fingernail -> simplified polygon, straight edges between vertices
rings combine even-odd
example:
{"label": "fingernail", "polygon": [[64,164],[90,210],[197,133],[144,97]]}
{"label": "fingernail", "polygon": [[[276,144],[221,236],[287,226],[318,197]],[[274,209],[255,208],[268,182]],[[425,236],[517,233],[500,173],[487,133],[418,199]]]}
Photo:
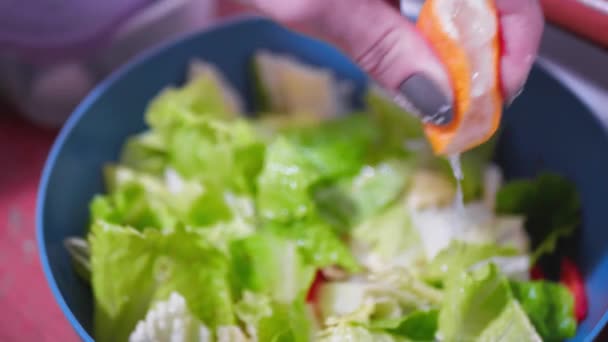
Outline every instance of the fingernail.
{"label": "fingernail", "polygon": [[436,125],[444,125],[451,122],[454,115],[451,101],[433,81],[422,74],[414,74],[399,85],[399,95],[401,95],[405,107],[411,107],[406,109],[415,111],[420,116],[422,121],[426,123],[430,123]]}

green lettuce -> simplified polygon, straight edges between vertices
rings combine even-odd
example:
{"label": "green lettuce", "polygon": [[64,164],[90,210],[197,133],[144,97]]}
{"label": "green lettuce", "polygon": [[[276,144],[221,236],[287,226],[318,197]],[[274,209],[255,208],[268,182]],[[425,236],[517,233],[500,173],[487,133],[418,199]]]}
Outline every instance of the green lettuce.
{"label": "green lettuce", "polygon": [[368,115],[354,113],[347,116],[328,120],[313,126],[308,125],[300,127],[287,128],[282,133],[293,145],[298,146],[299,152],[316,167],[324,179],[332,179],[355,174],[365,163],[370,152],[374,152],[371,148],[378,138],[378,132],[374,127]]}
{"label": "green lettuce", "polygon": [[499,213],[524,215],[526,217],[525,226],[531,240],[532,248],[535,249],[531,260],[537,260],[543,255],[553,253],[558,242],[563,238],[570,236],[580,224],[581,206],[580,199],[574,185],[563,177],[550,173],[542,173],[532,180],[518,180],[510,182],[501,188],[497,194],[496,203],[496,209]]}
{"label": "green lettuce", "polygon": [[520,304],[517,301],[511,300],[500,313],[481,333],[476,341],[493,341],[516,342],[524,341],[539,342],[543,341],[533,327],[525,313],[522,309]]}
{"label": "green lettuce", "polygon": [[419,151],[412,151],[408,146],[408,142],[415,142],[415,145],[420,145],[420,149],[426,153],[430,153],[430,147],[426,141],[422,125],[419,119],[413,115],[405,111],[377,87],[372,87],[366,94],[365,102],[373,119],[378,131],[382,133],[382,140],[376,151],[378,154],[376,158],[382,158],[388,156],[412,157],[412,152],[421,152]]}
{"label": "green lettuce", "polygon": [[126,340],[138,321],[142,319],[153,301],[167,299],[173,291],[181,294],[185,299],[192,314],[211,328],[223,325],[230,325],[235,323],[229,279],[229,262],[221,252],[204,242],[197,234],[180,229],[163,232],[152,229],[147,229],[141,232],[127,227],[123,227],[97,221],[92,227],[89,239],[91,258],[92,284],[96,306],[94,318],[96,339],[100,341]]}
{"label": "green lettuce", "polygon": [[305,258],[299,250],[297,243],[266,231],[261,231],[244,239],[235,241],[231,244],[231,260],[234,278],[233,282],[237,288],[236,292],[247,290],[266,295],[278,303],[289,304],[305,297],[314,277],[316,268],[306,262]]}
{"label": "green lettuce", "polygon": [[180,174],[189,179],[201,179],[204,183],[219,187],[232,189],[239,192],[252,192],[255,185],[255,178],[262,167],[264,155],[264,145],[258,138],[252,127],[245,120],[237,120],[229,123],[216,120],[205,120],[196,125],[181,126],[174,129],[167,143],[168,155],[170,163]]}
{"label": "green lettuce", "polygon": [[380,330],[395,336],[406,338],[409,341],[434,341],[437,328],[438,312],[437,308],[432,310],[418,310],[399,318],[389,319],[375,320],[370,323],[371,328],[375,330]]}
{"label": "green lettuce", "polygon": [[177,223],[196,227],[211,226],[232,221],[245,215],[249,215],[248,219],[252,223],[253,213],[248,214],[246,208],[239,207],[244,202],[253,207],[252,200],[245,196],[238,196],[211,184],[206,185],[198,181],[189,181],[185,180],[173,170],[168,169],[164,178],[160,178],[119,166],[110,165],[105,168],[106,182],[109,193],[105,195],[96,197],[91,204],[91,215],[93,221],[99,219],[116,224],[132,226],[138,229],[151,228],[164,229],[173,228]]}
{"label": "green lettuce", "polygon": [[392,265],[410,266],[414,266],[422,254],[420,235],[414,227],[408,210],[403,200],[399,200],[394,204],[381,213],[366,220],[353,229],[352,234],[353,245],[358,246],[359,256],[366,265],[372,269],[381,268]]}
{"label": "green lettuce", "polygon": [[258,209],[261,217],[267,220],[286,222],[307,216],[314,211],[314,203],[309,191],[312,185],[320,179],[321,175],[313,163],[299,153],[298,148],[284,139],[280,138],[268,146],[263,169],[258,179],[257,186],[258,191],[257,198]]}
{"label": "green lettuce", "polygon": [[[516,310],[519,305],[513,297],[508,280],[502,275],[494,264],[490,263],[475,270],[456,274],[446,282],[444,298],[438,320],[439,331],[442,338],[447,341],[490,341],[495,340],[499,337],[506,341],[514,341],[523,336],[538,336],[522,310]],[[509,321],[517,322],[514,326],[508,325]],[[541,340],[533,338],[527,338],[523,340]]]}
{"label": "green lettuce", "polygon": [[301,299],[296,300],[296,302],[288,304],[280,303],[274,301],[267,295],[258,294],[247,290],[243,292],[243,296],[240,301],[235,304],[235,311],[240,321],[244,323],[247,332],[258,341],[308,341],[314,327],[309,316],[307,308]]}
{"label": "green lettuce", "polygon": [[297,222],[288,226],[270,226],[270,230],[296,243],[307,264],[322,268],[333,266],[338,266],[350,272],[356,272],[361,269],[345,243],[335,234],[330,226],[321,220],[313,218],[308,220]]}
{"label": "green lettuce", "polygon": [[151,101],[146,112],[146,121],[150,127],[159,132],[169,131],[177,125],[184,123],[196,123],[200,118],[207,117],[222,119],[233,119],[239,114],[239,109],[231,94],[231,90],[224,82],[216,70],[210,68],[195,74],[183,87],[170,87],[164,90]]}
{"label": "green lettuce", "polygon": [[342,323],[334,325],[328,327],[319,333],[317,341],[322,342],[336,342],[347,341],[370,342],[406,342],[409,340],[380,331],[374,331],[363,326],[349,323]]}
{"label": "green lettuce", "polygon": [[526,313],[544,341],[559,341],[573,337],[576,332],[577,322],[574,313],[574,300],[570,292],[562,285],[545,281],[534,281],[532,282],[511,282],[511,288],[516,299],[520,302],[523,309]]}
{"label": "green lettuce", "polygon": [[344,178],[333,183],[320,185],[313,190],[316,204],[321,215],[335,226],[345,233],[350,227],[382,211],[397,199],[407,186],[411,172],[411,166],[406,163],[398,161],[386,161],[373,166],[364,166],[353,178]]}
{"label": "green lettuce", "polygon": [[401,317],[416,310],[432,308],[439,308],[443,299],[443,292],[418,279],[405,269],[396,268],[385,272],[371,275],[368,279],[341,282],[337,281],[324,284],[320,291],[319,302],[322,315],[325,319],[353,322],[368,322],[372,319],[392,319],[396,317]]}
{"label": "green lettuce", "polygon": [[128,168],[141,172],[157,175],[161,175],[168,166],[168,161],[166,147],[166,143],[162,136],[152,131],[148,131],[129,138],[123,147],[120,158],[120,164]]}
{"label": "green lettuce", "polygon": [[[465,271],[474,265],[493,261],[493,258],[501,258],[508,261],[508,260],[518,256],[517,250],[507,247],[503,247],[492,244],[481,244],[467,243],[455,240],[451,242],[449,246],[441,251],[430,263],[425,269],[425,275],[428,280],[435,282],[440,282],[455,276],[458,273]],[[523,272],[528,272],[529,265],[526,263],[522,269]]]}

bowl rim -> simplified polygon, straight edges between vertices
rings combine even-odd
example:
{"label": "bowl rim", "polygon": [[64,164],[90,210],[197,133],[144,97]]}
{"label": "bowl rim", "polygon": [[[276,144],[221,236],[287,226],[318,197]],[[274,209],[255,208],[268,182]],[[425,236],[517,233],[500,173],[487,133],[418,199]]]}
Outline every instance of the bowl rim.
{"label": "bowl rim", "polygon": [[47,187],[58,157],[62,150],[69,135],[74,129],[91,106],[111,87],[135,67],[160,54],[164,51],[175,47],[189,40],[195,40],[207,34],[236,26],[258,24],[269,24],[276,25],[273,21],[254,14],[241,14],[213,23],[204,29],[188,33],[152,47],[141,52],[124,64],[112,72],[103,80],[94,87],[72,112],[60,130],[52,145],[44,164],[38,186],[35,216],[36,241],[39,252],[39,256],[45,278],[55,300],[70,324],[82,340],[89,342],[95,341],[71,310],[61,292],[51,268],[45,242],[44,219],[44,212],[46,205]]}
{"label": "bowl rim", "polygon": [[[190,40],[197,40],[208,34],[241,25],[273,25],[280,28],[285,29],[270,19],[253,13],[245,13],[214,22],[201,30],[187,33],[141,51],[128,61],[113,71],[93,88],[71,113],[56,137],[49,151],[42,170],[36,196],[35,223],[36,241],[39,252],[39,256],[45,278],[55,300],[64,315],[81,340],[89,342],[93,342],[94,338],[86,330],[70,308],[60,290],[51,268],[45,243],[44,222],[44,208],[46,207],[47,187],[58,157],[63,148],[68,137],[92,105],[110,88],[134,68],[164,52]],[[582,108],[588,112],[593,120],[608,134],[608,127],[575,92],[553,75],[543,64],[537,61],[533,64],[545,75],[569,92]],[[583,337],[584,341],[596,339],[608,324],[608,309],[590,330],[587,336]]]}

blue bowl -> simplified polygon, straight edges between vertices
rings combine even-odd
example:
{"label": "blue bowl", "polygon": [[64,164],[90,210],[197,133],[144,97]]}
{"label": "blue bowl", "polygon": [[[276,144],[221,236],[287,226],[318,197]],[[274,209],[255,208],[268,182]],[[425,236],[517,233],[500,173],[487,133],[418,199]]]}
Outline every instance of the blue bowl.
{"label": "blue bowl", "polygon": [[[357,88],[353,101],[358,102],[368,79],[350,60],[328,45],[290,32],[271,22],[260,18],[251,18],[226,24],[206,32],[190,36],[145,54],[115,73],[96,88],[75,111],[62,130],[51,151],[45,166],[38,196],[37,221],[38,244],[45,274],[56,299],[70,323],[84,341],[92,341],[92,291],[77,277],[63,244],[65,237],[85,234],[88,220],[88,204],[93,195],[103,191],[101,169],[103,164],[116,159],[122,144],[127,137],[144,129],[143,113],[148,102],[165,86],[183,82],[188,63],[194,58],[200,58],[216,64],[246,100],[248,109],[252,110],[252,91],[248,73],[248,64],[253,53],[260,49],[291,54],[308,63],[333,69],[338,77],[354,81]],[[526,90],[508,110],[504,118],[504,128],[497,151],[497,159],[509,177],[529,177],[541,170],[554,170],[573,180],[582,196],[584,222],[578,263],[582,268],[590,301],[589,315],[579,328],[575,341],[592,339],[600,333],[608,318],[608,229],[606,224],[608,197],[608,136],[603,127],[571,93],[539,68],[533,70]]]}

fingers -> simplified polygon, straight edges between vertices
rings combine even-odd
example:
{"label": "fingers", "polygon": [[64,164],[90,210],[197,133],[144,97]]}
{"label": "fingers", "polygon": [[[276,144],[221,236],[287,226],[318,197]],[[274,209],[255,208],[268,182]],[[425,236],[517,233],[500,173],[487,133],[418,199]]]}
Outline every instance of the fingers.
{"label": "fingers", "polygon": [[531,68],[537,54],[544,25],[544,21],[541,8],[537,0],[496,0],[496,4],[498,9],[500,18],[503,42],[503,55],[501,61],[501,76],[504,93],[508,102],[512,101],[521,91],[523,86],[526,81]]}
{"label": "fingers", "polygon": [[248,0],[256,7],[280,22],[299,26],[304,23],[311,29],[306,32],[323,38],[338,46],[383,87],[398,96],[402,105],[431,121],[435,118],[450,117],[452,104],[450,83],[443,67],[426,41],[419,33],[414,25],[404,18],[388,2],[372,0]]}

